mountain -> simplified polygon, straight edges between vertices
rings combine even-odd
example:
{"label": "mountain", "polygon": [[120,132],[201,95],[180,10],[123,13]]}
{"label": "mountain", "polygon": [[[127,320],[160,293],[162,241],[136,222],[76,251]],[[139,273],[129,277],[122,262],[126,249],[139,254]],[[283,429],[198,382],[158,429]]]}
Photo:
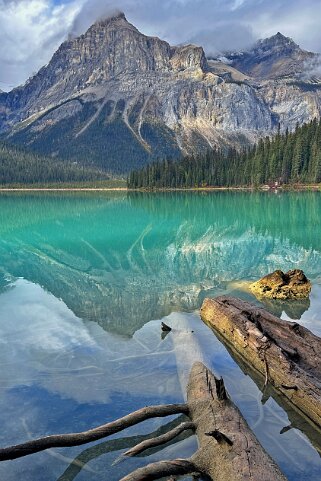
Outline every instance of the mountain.
{"label": "mountain", "polygon": [[[84,35],[63,43],[46,66],[22,86],[0,96],[0,132],[2,136],[42,154],[98,167],[111,172],[122,173],[141,167],[155,158],[172,157],[203,151],[215,146],[243,146],[277,130],[279,122],[282,131],[321,116],[321,86],[317,79],[300,78],[302,64],[307,60],[318,61],[316,54],[305,53],[288,38],[278,35],[257,43],[249,52],[228,55],[225,59],[207,59],[201,47],[192,45],[174,47],[156,37],[145,36],[126,20],[126,16],[122,13],[96,22]],[[288,74],[284,76],[284,68],[277,62],[285,64]]]}
{"label": "mountain", "polygon": [[257,79],[262,79],[299,78],[308,69],[312,69],[314,65],[321,65],[321,55],[303,50],[290,38],[286,37],[279,32],[277,34],[269,38],[263,40],[259,40],[251,49],[243,52],[227,54],[225,56],[229,64],[244,74]]}

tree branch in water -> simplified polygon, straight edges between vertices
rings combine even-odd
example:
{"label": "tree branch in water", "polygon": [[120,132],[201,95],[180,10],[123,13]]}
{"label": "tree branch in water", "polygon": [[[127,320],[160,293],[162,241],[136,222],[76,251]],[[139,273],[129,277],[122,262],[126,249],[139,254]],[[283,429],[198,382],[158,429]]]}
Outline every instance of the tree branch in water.
{"label": "tree branch in water", "polygon": [[195,424],[192,422],[185,422],[180,424],[180,425],[164,434],[157,437],[151,438],[143,441],[124,453],[124,456],[130,457],[135,456],[148,449],[154,447],[164,444],[170,441],[176,437],[181,433],[186,430],[195,430]]}
{"label": "tree branch in water", "polygon": [[16,445],[0,449],[0,461],[11,460],[39,452],[51,448],[77,446],[98,440],[116,433],[141,422],[154,417],[163,417],[175,414],[189,414],[189,409],[187,404],[173,404],[169,405],[165,405],[144,407],[119,419],[90,430],[78,433],[61,434],[48,436]]}

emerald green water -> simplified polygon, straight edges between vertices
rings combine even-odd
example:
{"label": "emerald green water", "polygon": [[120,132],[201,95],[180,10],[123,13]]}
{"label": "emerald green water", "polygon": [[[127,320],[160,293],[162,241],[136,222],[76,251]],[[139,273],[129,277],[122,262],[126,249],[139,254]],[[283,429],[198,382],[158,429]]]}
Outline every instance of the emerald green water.
{"label": "emerald green water", "polygon": [[[216,374],[224,376],[230,394],[263,444],[291,481],[319,480],[321,475],[320,436],[277,403],[272,397],[262,404],[262,393],[251,378],[245,375],[215,336],[199,319],[198,310],[204,297],[227,293],[255,301],[244,287],[244,281],[255,279],[275,269],[303,268],[313,284],[310,301],[292,304],[270,304],[266,307],[286,319],[296,319],[321,336],[321,193],[274,193],[208,193],[128,194],[0,194],[0,397],[1,447],[51,433],[84,430],[109,421],[148,404],[182,401],[188,371],[195,360],[202,359]],[[52,450],[11,462],[0,463],[0,479],[36,481],[80,481],[117,480],[136,467],[160,459],[190,456],[197,448],[194,436],[185,437],[159,451],[149,452],[137,459],[121,460],[120,455],[135,442],[135,437],[150,433],[171,422],[171,418],[151,420],[106,440],[83,447]],[[163,319],[178,331],[161,340],[160,323]],[[292,423],[293,428],[280,434],[280,430]]]}

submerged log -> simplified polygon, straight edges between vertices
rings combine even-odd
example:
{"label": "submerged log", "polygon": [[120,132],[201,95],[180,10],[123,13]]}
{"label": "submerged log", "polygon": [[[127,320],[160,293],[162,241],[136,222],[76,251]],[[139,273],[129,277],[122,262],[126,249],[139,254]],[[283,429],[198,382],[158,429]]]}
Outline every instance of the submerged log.
{"label": "submerged log", "polygon": [[321,365],[320,360],[321,340],[307,329],[297,323],[285,321],[277,318],[263,309],[239,299],[224,296],[213,299],[205,299],[201,309],[201,316],[203,320],[222,336],[225,341],[259,372],[265,376],[266,384],[271,383],[283,395],[309,418],[319,426],[321,426]]}
{"label": "submerged log", "polygon": [[[103,433],[107,436],[154,416],[162,416],[182,412],[189,415],[191,422],[179,426],[176,430],[176,435],[184,429],[195,428],[199,443],[199,450],[189,459],[181,459],[156,462],[135,471],[124,477],[121,481],[143,481],[154,480],[169,476],[188,474],[199,475],[217,481],[281,481],[286,481],[286,479],[272,459],[264,450],[250,429],[238,409],[229,398],[222,379],[218,379],[200,362],[196,362],[191,371],[187,391],[187,404],[145,408],[94,430],[95,439]],[[83,433],[67,434],[56,436],[49,436],[17,446],[8,447],[0,450],[1,459],[12,459],[56,446],[67,446],[83,444],[85,437],[88,441],[93,440],[92,432],[88,431]],[[166,440],[172,439],[175,433],[173,429],[167,435],[149,439],[148,442],[142,443],[130,450],[131,455],[139,453]]]}
{"label": "submerged log", "polygon": [[199,443],[199,449],[191,459],[200,472],[205,474],[215,481],[243,481],[251,479],[257,481],[286,481],[285,477],[271,458],[262,447],[237,408],[230,399],[225,389],[223,381],[217,378],[201,363],[195,363],[192,369],[187,390],[187,396],[191,420],[194,422]]}

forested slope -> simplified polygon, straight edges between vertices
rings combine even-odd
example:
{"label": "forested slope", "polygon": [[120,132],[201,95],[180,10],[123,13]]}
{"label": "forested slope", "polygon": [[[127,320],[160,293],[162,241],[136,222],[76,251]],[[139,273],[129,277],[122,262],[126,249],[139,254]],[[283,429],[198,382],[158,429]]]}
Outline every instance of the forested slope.
{"label": "forested slope", "polygon": [[47,157],[40,156],[29,152],[21,148],[0,142],[0,185],[13,184],[30,184],[41,183],[64,182],[79,182],[96,180],[101,179],[108,179],[107,174],[96,170],[83,167],[74,163],[63,162]]}
{"label": "forested slope", "polygon": [[223,186],[255,186],[275,182],[291,184],[296,183],[321,183],[321,121],[314,120],[309,123],[295,129],[293,133],[278,134],[272,139],[267,137],[251,148],[240,152],[234,149],[224,150],[217,149],[209,151],[203,155],[185,157],[178,161],[166,160],[154,163],[140,170],[132,172],[128,179],[128,187],[133,188],[186,188],[208,186],[218,187]]}

